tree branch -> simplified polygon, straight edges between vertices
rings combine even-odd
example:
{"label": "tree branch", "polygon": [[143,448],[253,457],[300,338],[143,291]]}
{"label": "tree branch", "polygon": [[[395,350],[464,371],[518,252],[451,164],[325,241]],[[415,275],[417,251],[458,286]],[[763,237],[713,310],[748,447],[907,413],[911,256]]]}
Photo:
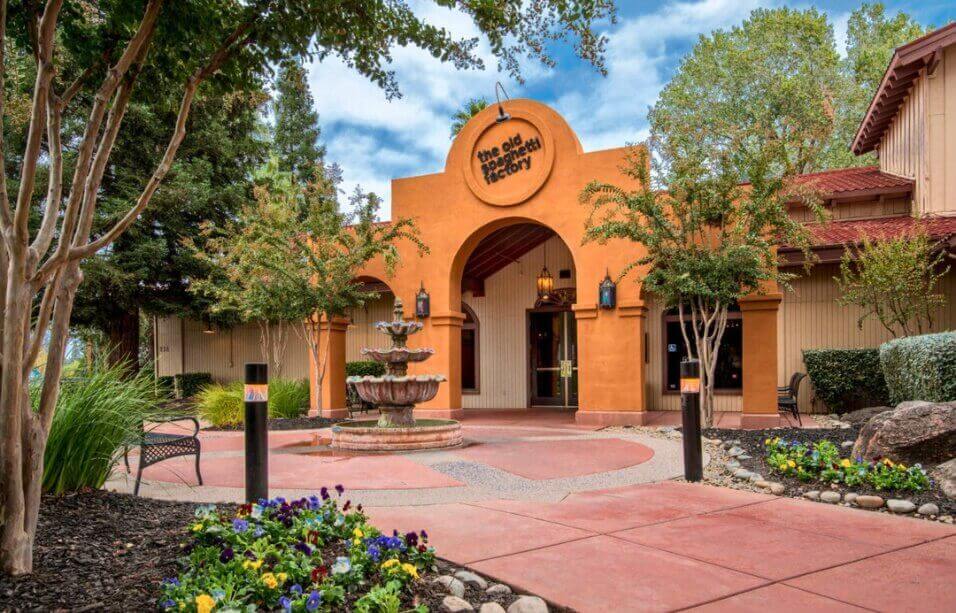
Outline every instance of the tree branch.
{"label": "tree branch", "polygon": [[[7,231],[13,223],[6,181],[4,143],[2,130],[0,130],[0,172],[0,209],[0,230],[5,242],[7,238]],[[0,119],[5,115],[5,41],[7,14],[7,0],[0,0]],[[7,287],[4,282],[3,288]]]}

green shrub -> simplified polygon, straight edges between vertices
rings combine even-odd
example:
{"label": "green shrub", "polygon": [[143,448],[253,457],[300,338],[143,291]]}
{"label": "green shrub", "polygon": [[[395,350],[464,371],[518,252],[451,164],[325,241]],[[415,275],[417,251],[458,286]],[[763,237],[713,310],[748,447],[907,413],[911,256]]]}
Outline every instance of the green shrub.
{"label": "green shrub", "polygon": [[889,402],[889,396],[880,363],[880,350],[874,349],[838,349],[804,350],[803,355],[808,375],[814,387],[816,396],[820,398],[831,412],[841,413],[869,406],[883,406]]}
{"label": "green shrub", "polygon": [[346,363],[346,376],[383,376],[386,372],[385,364],[373,361],[352,361]]}
{"label": "green shrub", "polygon": [[193,373],[183,373],[175,375],[175,387],[178,397],[183,398],[189,398],[194,396],[199,393],[202,388],[213,382],[211,374],[207,372],[195,372]]}
{"label": "green shrub", "polygon": [[172,376],[161,376],[156,378],[156,384],[158,392],[160,395],[166,398],[171,398],[175,397],[175,378]]}
{"label": "green shrub", "polygon": [[[147,421],[159,414],[158,398],[152,376],[146,371],[129,378],[127,370],[121,366],[110,367],[101,361],[93,365],[92,370],[83,377],[63,383],[55,411],[45,452],[42,486],[45,492],[58,493],[86,488],[100,489],[106,481],[126,445],[134,445],[139,440],[143,421]],[[38,389],[32,389],[34,400],[38,400]]]}
{"label": "green shrub", "polygon": [[196,404],[199,417],[217,427],[237,426],[244,423],[243,382],[235,382],[227,385],[211,384],[204,387],[196,396]]}
{"label": "green shrub", "polygon": [[891,400],[894,404],[909,400],[921,400],[933,402],[946,402],[956,400],[956,331],[906,337],[893,340],[881,345],[879,352],[881,365]]}
{"label": "green shrub", "polygon": [[297,418],[308,412],[310,392],[308,382],[303,380],[276,379],[269,382],[269,416],[275,418]]}
{"label": "green shrub", "polygon": [[[207,385],[196,395],[196,403],[199,417],[216,427],[226,427],[243,425],[244,418],[243,383],[235,382],[226,385],[216,384]],[[268,409],[270,418],[296,418],[307,412],[309,400],[309,388],[307,382],[302,380],[275,379],[269,382],[269,398]]]}

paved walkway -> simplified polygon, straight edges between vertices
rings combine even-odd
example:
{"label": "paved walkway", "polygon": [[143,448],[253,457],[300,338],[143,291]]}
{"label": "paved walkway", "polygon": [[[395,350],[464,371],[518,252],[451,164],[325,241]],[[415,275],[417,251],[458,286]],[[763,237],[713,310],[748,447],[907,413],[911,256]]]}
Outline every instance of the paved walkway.
{"label": "paved walkway", "polygon": [[[753,610],[792,611],[817,610],[956,611],[956,528],[942,524],[791,499],[669,480],[681,472],[678,442],[629,432],[604,432],[574,426],[565,414],[483,414],[465,421],[466,446],[461,450],[381,456],[344,455],[327,449],[327,430],[270,433],[272,494],[293,496],[341,481],[353,500],[364,503],[375,524],[385,530],[427,529],[441,556],[579,611]],[[203,433],[203,472],[208,486],[196,487],[189,460],[173,460],[147,469],[143,495],[197,501],[239,500],[242,496],[242,439],[238,433]],[[133,485],[124,474],[117,474],[107,486],[125,491]]]}

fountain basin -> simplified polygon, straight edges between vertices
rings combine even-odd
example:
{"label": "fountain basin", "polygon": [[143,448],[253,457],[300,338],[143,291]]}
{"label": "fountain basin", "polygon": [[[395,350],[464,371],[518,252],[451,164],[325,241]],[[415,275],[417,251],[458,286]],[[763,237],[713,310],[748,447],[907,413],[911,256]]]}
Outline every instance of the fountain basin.
{"label": "fountain basin", "polygon": [[421,349],[412,349],[397,347],[392,348],[378,349],[373,349],[363,348],[361,351],[362,354],[376,361],[386,363],[397,364],[401,364],[409,362],[421,362],[429,358],[435,353],[434,349],[427,348]]}
{"label": "fountain basin", "polygon": [[443,449],[461,446],[463,442],[460,423],[453,420],[435,420],[428,419],[416,421],[413,427],[394,426],[382,427],[374,420],[363,420],[336,424],[332,429],[332,447],[336,449],[366,452],[390,452]]}
{"label": "fountain basin", "polygon": [[357,393],[362,399],[375,405],[398,406],[409,406],[430,400],[437,394],[441,382],[445,381],[445,377],[441,375],[420,375],[400,376],[386,375],[381,377],[368,376],[356,377],[348,377],[347,382],[354,385]]}

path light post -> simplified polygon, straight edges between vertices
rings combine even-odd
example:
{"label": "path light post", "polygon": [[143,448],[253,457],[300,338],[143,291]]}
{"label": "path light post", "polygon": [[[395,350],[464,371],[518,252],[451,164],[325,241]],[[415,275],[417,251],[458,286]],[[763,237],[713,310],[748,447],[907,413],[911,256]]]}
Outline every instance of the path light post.
{"label": "path light post", "polygon": [[244,403],[245,431],[245,481],[246,501],[251,502],[268,498],[268,438],[267,423],[268,401],[268,369],[265,363],[246,363],[245,368]]}
{"label": "path light post", "polygon": [[701,481],[703,476],[701,432],[699,403],[700,393],[700,362],[696,359],[685,359],[680,364],[680,379],[683,437],[684,476],[687,481]]}

